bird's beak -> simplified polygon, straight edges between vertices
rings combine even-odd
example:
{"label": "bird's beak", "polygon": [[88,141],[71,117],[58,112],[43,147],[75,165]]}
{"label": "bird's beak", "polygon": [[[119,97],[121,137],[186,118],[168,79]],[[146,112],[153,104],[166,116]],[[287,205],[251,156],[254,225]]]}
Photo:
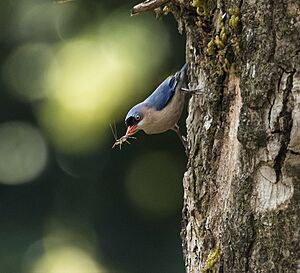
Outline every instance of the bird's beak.
{"label": "bird's beak", "polygon": [[133,126],[128,126],[127,128],[126,135],[130,136],[131,135],[135,134],[137,132],[136,128],[137,130],[137,125],[131,125]]}

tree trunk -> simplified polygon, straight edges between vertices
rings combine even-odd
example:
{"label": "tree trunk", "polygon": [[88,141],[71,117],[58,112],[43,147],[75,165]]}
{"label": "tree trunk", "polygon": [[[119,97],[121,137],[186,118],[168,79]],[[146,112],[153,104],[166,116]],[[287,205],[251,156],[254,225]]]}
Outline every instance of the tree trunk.
{"label": "tree trunk", "polygon": [[184,202],[182,236],[186,273],[209,272],[300,272],[299,238],[300,138],[300,2],[296,0],[218,0],[214,1],[194,0],[177,0],[168,4],[179,24],[179,28],[186,33],[187,45],[187,59],[190,64],[190,75],[191,87],[203,88],[203,95],[195,95],[190,99],[187,123],[187,136],[190,149],[187,170],[184,176]]}

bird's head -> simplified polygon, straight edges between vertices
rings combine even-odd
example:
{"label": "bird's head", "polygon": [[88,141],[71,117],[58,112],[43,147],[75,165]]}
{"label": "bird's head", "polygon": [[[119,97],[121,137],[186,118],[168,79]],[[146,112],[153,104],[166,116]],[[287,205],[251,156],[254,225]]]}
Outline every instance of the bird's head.
{"label": "bird's head", "polygon": [[141,104],[137,104],[139,105],[134,106],[128,113],[125,119],[125,123],[127,127],[127,130],[126,135],[130,135],[129,136],[134,134],[141,129],[141,125],[145,114],[145,110],[143,106]]}

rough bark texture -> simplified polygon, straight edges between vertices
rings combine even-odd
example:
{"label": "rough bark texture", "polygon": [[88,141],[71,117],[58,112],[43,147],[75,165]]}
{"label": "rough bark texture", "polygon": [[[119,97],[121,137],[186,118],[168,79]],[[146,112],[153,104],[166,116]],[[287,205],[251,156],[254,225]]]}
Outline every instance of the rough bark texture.
{"label": "rough bark texture", "polygon": [[187,43],[187,59],[190,63],[190,72],[191,86],[205,88],[202,96],[195,95],[190,100],[187,128],[190,151],[187,170],[184,176],[184,201],[182,237],[186,269],[187,273],[202,272],[296,272],[300,272],[299,236],[300,158],[300,1],[290,0],[231,0],[227,1],[177,0],[168,4],[179,24],[179,29],[186,33]]}

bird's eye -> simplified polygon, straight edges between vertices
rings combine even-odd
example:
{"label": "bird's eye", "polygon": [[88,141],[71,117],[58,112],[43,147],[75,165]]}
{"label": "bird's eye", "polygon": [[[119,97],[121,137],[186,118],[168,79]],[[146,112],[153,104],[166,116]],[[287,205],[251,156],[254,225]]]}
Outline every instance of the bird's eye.
{"label": "bird's eye", "polygon": [[135,118],[138,122],[141,118],[141,117],[138,113],[135,115]]}

